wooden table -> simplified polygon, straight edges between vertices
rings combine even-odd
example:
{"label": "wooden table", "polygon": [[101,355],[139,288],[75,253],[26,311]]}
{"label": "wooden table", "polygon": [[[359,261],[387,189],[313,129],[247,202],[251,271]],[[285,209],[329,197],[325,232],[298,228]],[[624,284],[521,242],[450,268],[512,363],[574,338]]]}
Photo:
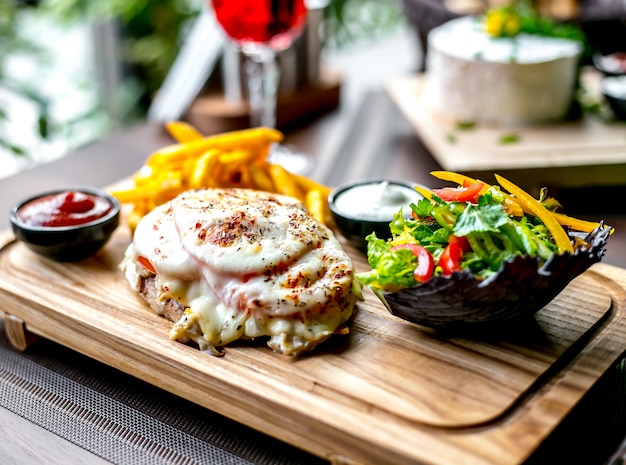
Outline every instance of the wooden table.
{"label": "wooden table", "polygon": [[[358,179],[383,177],[409,180],[423,184],[435,185],[428,172],[439,167],[435,160],[427,153],[413,129],[383,90],[366,95],[358,111],[350,114],[348,120],[339,112],[321,117],[305,127],[297,128],[287,132],[287,142],[309,153],[317,164],[311,176],[332,186]],[[171,141],[158,125],[140,125],[116,134],[49,165],[42,166],[1,181],[0,209],[7,211],[12,203],[35,192],[52,188],[80,185],[106,186],[132,173],[140,166],[151,151]],[[12,463],[23,464],[32,463],[33,456],[38,463],[102,463],[101,459],[5,409],[0,409],[0,424],[5,428],[5,439],[0,445],[0,462],[4,457]],[[626,213],[623,206],[614,211],[589,209],[598,206],[596,202],[583,202],[588,196],[589,190],[565,189],[561,191],[571,204],[566,204],[566,210],[594,219],[606,218],[619,231],[611,238],[604,263],[626,268]],[[613,450],[603,450],[597,458],[597,465],[602,463]],[[619,195],[624,186],[611,186],[611,195]],[[5,215],[0,220],[0,229],[9,226]],[[606,186],[598,192],[606,193]],[[523,179],[512,179],[523,184]]]}

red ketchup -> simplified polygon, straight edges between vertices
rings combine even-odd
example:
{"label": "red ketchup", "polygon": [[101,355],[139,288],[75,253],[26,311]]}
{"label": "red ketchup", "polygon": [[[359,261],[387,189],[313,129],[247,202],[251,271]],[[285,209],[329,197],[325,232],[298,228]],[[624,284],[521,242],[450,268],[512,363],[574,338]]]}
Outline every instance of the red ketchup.
{"label": "red ketchup", "polygon": [[21,207],[18,212],[19,219],[26,224],[33,226],[52,227],[65,227],[85,224],[106,216],[113,207],[109,201],[96,195],[75,191],[70,191],[49,195],[32,200]]}

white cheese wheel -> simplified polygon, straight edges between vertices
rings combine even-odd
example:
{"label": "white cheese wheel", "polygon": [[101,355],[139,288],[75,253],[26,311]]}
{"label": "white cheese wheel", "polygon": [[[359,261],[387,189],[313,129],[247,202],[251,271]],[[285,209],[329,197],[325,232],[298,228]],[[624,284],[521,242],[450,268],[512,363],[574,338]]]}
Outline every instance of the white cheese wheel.
{"label": "white cheese wheel", "polygon": [[513,38],[494,38],[483,32],[478,18],[469,16],[452,20],[432,30],[428,36],[427,73],[423,97],[425,106],[432,112],[458,122],[471,122],[510,126],[546,123],[562,120],[566,116],[574,95],[577,77],[578,62],[582,49],[578,41],[521,34]]}

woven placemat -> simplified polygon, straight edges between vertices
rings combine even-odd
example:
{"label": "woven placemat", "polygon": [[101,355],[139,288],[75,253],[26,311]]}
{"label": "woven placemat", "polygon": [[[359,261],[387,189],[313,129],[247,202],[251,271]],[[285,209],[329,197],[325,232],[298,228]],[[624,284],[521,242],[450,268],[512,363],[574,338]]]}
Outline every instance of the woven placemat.
{"label": "woven placemat", "polygon": [[23,353],[15,350],[6,338],[4,322],[0,319],[0,405],[51,432],[113,463],[126,465],[157,464],[191,465],[195,464],[228,465],[255,464],[323,464],[327,462],[196,405],[50,341],[41,340]]}

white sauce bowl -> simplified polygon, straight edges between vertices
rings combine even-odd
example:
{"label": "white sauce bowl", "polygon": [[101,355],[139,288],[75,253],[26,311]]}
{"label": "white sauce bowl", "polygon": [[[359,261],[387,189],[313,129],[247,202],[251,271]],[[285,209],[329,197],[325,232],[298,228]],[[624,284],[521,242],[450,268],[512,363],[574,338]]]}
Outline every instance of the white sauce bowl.
{"label": "white sauce bowl", "polygon": [[402,208],[404,217],[411,217],[410,203],[416,203],[423,198],[414,188],[417,184],[405,181],[379,180],[366,180],[340,186],[333,190],[329,196],[329,206],[337,227],[344,237],[359,249],[364,250],[368,246],[365,237],[374,232],[380,238],[387,238],[391,236],[389,226],[395,216]]}

